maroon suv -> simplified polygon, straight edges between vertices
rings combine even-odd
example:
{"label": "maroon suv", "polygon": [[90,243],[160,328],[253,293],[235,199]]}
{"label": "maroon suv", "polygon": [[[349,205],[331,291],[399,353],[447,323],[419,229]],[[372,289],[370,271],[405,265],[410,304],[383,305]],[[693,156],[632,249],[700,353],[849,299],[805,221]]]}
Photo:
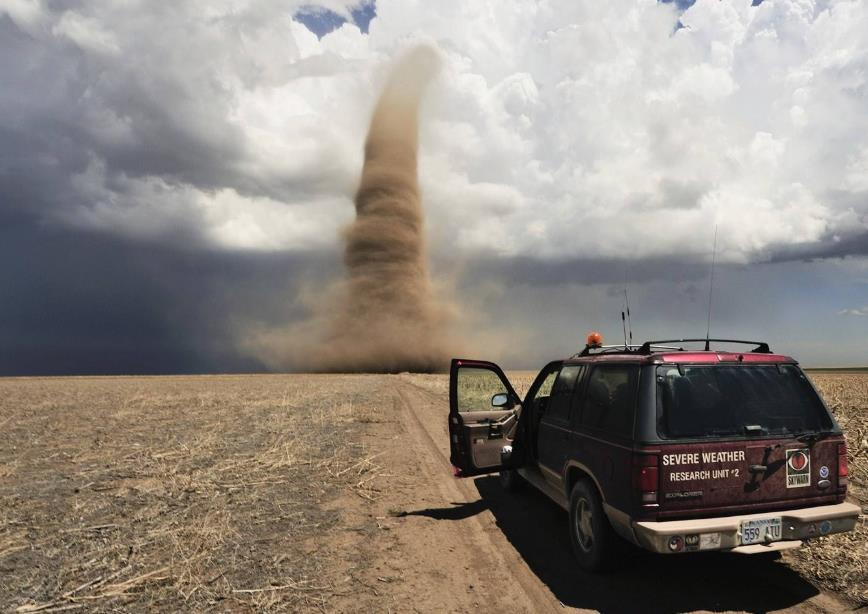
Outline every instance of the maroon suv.
{"label": "maroon suv", "polygon": [[[449,422],[451,461],[460,477],[500,471],[502,483],[508,490],[528,482],[569,511],[569,535],[580,566],[591,571],[611,567],[625,541],[662,554],[724,549],[751,554],[798,547],[804,539],[852,530],[861,510],[845,500],[848,476],[846,446],[842,432],[795,359],[772,353],[766,343],[703,339],[648,342],[641,346],[591,346],[569,359],[552,362],[542,369],[521,401],[502,370],[491,362],[456,359],[451,364]],[[711,350],[710,343],[751,344],[747,352]],[[684,350],[685,344],[703,341],[704,351]]]}

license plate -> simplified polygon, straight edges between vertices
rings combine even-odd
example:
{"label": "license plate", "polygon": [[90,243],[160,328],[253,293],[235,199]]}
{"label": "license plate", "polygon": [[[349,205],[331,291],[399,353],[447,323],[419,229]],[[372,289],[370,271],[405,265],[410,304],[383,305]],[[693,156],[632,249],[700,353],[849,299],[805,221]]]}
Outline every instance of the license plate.
{"label": "license plate", "polygon": [[781,518],[770,518],[749,520],[741,522],[741,541],[743,545],[759,543],[764,543],[781,540],[782,534],[782,523]]}

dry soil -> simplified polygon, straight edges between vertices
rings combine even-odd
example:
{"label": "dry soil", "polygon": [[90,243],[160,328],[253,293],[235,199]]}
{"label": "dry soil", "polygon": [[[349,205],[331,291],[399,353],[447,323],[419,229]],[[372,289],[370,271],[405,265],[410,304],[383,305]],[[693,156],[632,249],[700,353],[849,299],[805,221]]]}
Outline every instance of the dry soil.
{"label": "dry soil", "polygon": [[[533,490],[507,496],[493,475],[457,481],[448,462],[446,376],[328,375],[87,378],[11,378],[0,382],[0,611],[143,611],[160,610],[384,612],[537,612],[575,610],[614,612],[750,611],[837,612],[868,603],[865,521],[853,535],[827,537],[779,560],[719,554],[663,557],[640,554],[611,576],[592,576],[576,570],[568,547],[565,513]],[[864,503],[868,455],[868,375],[814,374],[850,440],[853,499]],[[518,387],[527,386],[531,374],[515,374]]]}

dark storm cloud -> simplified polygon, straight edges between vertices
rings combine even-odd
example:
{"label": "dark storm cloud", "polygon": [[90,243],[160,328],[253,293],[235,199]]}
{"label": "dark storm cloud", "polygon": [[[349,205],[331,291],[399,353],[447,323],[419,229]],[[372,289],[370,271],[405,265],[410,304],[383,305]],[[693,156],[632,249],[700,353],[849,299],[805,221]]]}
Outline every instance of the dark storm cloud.
{"label": "dark storm cloud", "polygon": [[787,246],[779,248],[771,259],[775,262],[784,262],[794,260],[806,260],[817,259],[868,256],[868,232],[854,234],[846,237],[831,236],[815,244],[800,246]]}
{"label": "dark storm cloud", "polygon": [[560,284],[606,284],[623,281],[636,282],[656,280],[673,282],[701,278],[708,275],[710,265],[690,259],[666,258],[647,258],[642,260],[589,258],[562,260],[546,260],[522,256],[497,258],[485,257],[474,259],[472,267],[475,275],[485,278],[495,278],[511,285],[548,286]]}
{"label": "dark storm cloud", "polygon": [[98,156],[106,161],[109,169],[135,176],[158,174],[206,187],[223,184],[221,178],[239,158],[242,140],[232,126],[226,124],[224,109],[227,100],[215,84],[195,83],[196,88],[205,88],[195,95],[170,73],[162,74],[151,65],[155,58],[141,58],[135,63],[117,56],[88,53],[70,42],[55,38],[39,40],[22,30],[6,15],[0,18],[0,56],[7,58],[0,66],[4,86],[2,123],[6,130],[26,135],[30,147],[22,151],[5,148],[4,155],[12,158],[42,156],[53,161],[57,175],[80,172],[87,163],[89,156]]}
{"label": "dark storm cloud", "polygon": [[0,375],[243,372],[264,370],[262,364],[239,349],[239,337],[249,322],[281,322],[304,315],[293,309],[293,298],[306,275],[331,275],[339,264],[319,255],[268,255],[160,248],[97,234],[38,224],[24,215],[7,213],[0,216],[0,284],[4,288],[0,309]]}
{"label": "dark storm cloud", "polygon": [[[868,318],[843,316],[865,305],[864,271],[868,261],[855,259],[749,265],[719,265],[715,273],[711,328],[711,337],[735,339],[757,339],[769,342],[774,350],[791,355],[809,366],[865,365],[865,348],[852,340],[868,336]],[[552,359],[568,356],[582,349],[588,331],[600,331],[608,344],[623,341],[621,312],[625,307],[620,263],[611,263],[605,270],[609,277],[593,275],[578,276],[560,269],[548,283],[540,275],[529,281],[522,268],[484,269],[467,268],[458,294],[468,302],[461,318],[470,338],[476,340],[472,357],[492,360],[516,368],[536,369]],[[640,274],[627,280],[635,342],[705,336],[709,304],[709,268],[672,266],[673,276],[658,278],[659,267],[634,269]]]}
{"label": "dark storm cloud", "polygon": [[[89,49],[55,34],[38,37],[22,29],[7,15],[0,15],[0,110],[0,176],[2,193],[22,193],[20,183],[31,185],[25,207],[62,210],[68,217],[76,205],[93,206],[86,189],[105,190],[109,197],[117,196],[115,206],[121,210],[131,180],[157,177],[168,186],[188,186],[204,192],[230,188],[242,195],[297,202],[318,194],[341,194],[347,190],[347,181],[335,181],[335,161],[317,158],[299,166],[296,172],[273,173],[253,163],[245,133],[230,120],[236,101],[220,79],[220,63],[232,63],[232,76],[253,82],[261,78],[252,60],[231,56],[231,46],[210,58],[208,45],[216,44],[206,22],[195,23],[198,32],[179,32],[188,26],[169,9],[160,9],[146,19],[165,21],[166,46],[158,46],[135,36],[148,36],[147,28],[127,28],[124,53]],[[286,72],[285,80],[306,76],[309,62]],[[182,223],[199,226],[195,211],[184,211]],[[204,40],[200,44],[172,45],[197,34]],[[93,164],[101,171],[92,177],[80,177]],[[327,63],[315,71],[329,73],[339,69]],[[213,61],[206,71],[196,69],[198,62]],[[57,21],[67,7],[59,7],[52,17]],[[240,19],[239,30],[251,19]],[[120,14],[118,21],[133,16]]]}

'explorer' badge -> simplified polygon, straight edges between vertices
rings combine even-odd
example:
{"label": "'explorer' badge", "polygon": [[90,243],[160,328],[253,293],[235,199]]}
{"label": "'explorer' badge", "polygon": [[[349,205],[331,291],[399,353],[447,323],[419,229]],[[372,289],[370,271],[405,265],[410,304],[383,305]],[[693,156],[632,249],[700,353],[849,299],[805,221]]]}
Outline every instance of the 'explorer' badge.
{"label": "'explorer' badge", "polygon": [[808,448],[792,449],[786,451],[786,484],[787,488],[806,487],[810,485],[810,452]]}

